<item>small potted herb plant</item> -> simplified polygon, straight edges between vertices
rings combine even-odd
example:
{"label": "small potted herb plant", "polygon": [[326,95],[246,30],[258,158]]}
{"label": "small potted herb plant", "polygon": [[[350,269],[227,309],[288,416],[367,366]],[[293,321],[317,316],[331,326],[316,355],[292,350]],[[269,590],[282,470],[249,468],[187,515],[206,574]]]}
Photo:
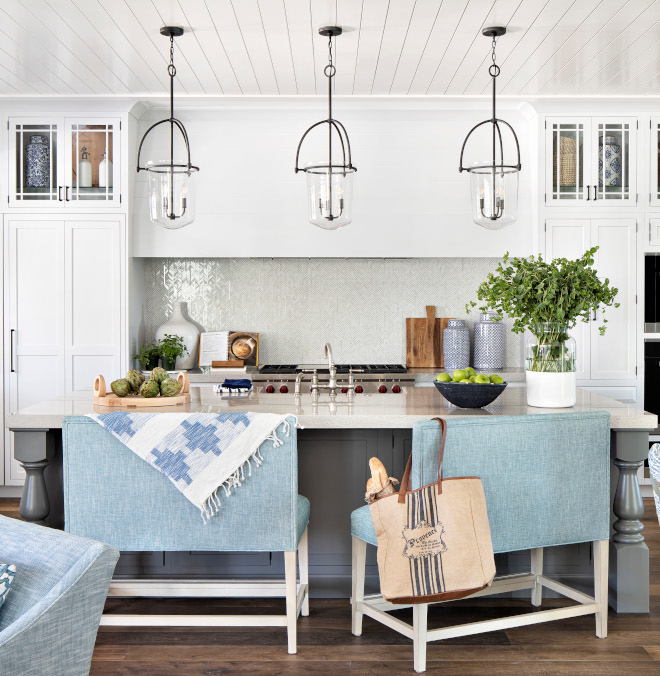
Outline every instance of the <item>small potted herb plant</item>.
{"label": "small potted herb plant", "polygon": [[184,344],[182,337],[170,334],[166,334],[160,341],[159,346],[159,350],[162,362],[163,369],[170,371],[175,369],[176,359],[186,353],[187,349]]}
{"label": "small potted herb plant", "polygon": [[[611,287],[608,279],[600,280],[593,266],[597,247],[593,247],[576,260],[558,258],[546,263],[540,255],[509,259],[508,252],[497,268],[477,289],[477,299],[485,304],[479,308],[495,310],[500,320],[504,315],[514,319],[512,330],[516,334],[527,330],[532,334],[526,345],[526,368],[527,402],[531,406],[556,408],[574,406],[576,399],[576,373],[575,340],[568,334],[580,318],[584,322],[590,321],[593,312],[600,310],[603,316],[599,332],[604,335],[607,321],[604,316],[605,307],[620,307],[614,302],[618,289]],[[468,312],[478,304],[472,301],[466,308]]]}
{"label": "small potted herb plant", "polygon": [[160,355],[160,349],[159,344],[155,341],[146,342],[134,357],[139,363],[142,371],[150,371],[157,367]]}

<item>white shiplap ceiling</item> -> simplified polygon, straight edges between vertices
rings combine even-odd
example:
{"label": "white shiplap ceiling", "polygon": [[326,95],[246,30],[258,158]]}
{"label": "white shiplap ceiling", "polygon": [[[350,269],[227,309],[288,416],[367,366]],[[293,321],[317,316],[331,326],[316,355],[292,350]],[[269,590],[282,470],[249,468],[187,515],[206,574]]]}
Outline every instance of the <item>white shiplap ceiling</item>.
{"label": "white shiplap ceiling", "polygon": [[480,34],[484,25],[507,25],[509,33],[498,42],[498,62],[503,70],[497,84],[501,94],[516,96],[660,96],[660,0],[0,0],[0,96],[53,95],[160,96],[167,90],[168,41],[158,33],[162,25],[181,25],[187,33],[176,41],[177,91],[193,95],[323,95],[328,84],[321,71],[327,62],[327,41],[316,33],[320,25],[343,25],[345,33],[335,41],[336,93],[347,95],[483,95],[489,92],[490,41]]}

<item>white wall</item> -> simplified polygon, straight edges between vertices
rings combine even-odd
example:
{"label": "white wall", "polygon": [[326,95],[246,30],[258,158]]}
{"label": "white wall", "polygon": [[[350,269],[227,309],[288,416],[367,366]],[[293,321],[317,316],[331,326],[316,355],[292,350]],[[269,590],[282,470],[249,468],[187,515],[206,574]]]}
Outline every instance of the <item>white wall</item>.
{"label": "white wall", "polygon": [[[471,126],[491,115],[486,102],[479,102],[478,108],[444,109],[436,102],[410,108],[393,98],[393,102],[337,102],[335,115],[348,129],[356,167],[353,223],[341,230],[328,233],[308,223],[306,209],[305,174],[293,174],[296,146],[306,128],[326,115],[325,104],[321,98],[310,105],[286,103],[251,105],[213,110],[183,110],[175,112],[189,131],[193,163],[199,165],[196,222],[178,231],[168,231],[149,222],[146,172],[139,173],[133,206],[134,256],[238,257],[259,256],[392,257],[485,257],[532,253],[536,228],[534,185],[536,157],[536,128],[518,107],[499,112],[517,131],[521,146],[523,169],[520,175],[519,217],[516,224],[500,231],[487,231],[471,222],[468,173],[458,173],[460,147]],[[164,124],[148,137],[142,160],[161,159],[167,154],[169,127]],[[324,157],[327,142],[324,128],[314,136],[310,134],[301,153],[301,163]],[[490,157],[491,141],[487,127],[466,152],[465,163]],[[153,122],[167,116],[167,111],[153,109],[140,120],[139,138]]]}

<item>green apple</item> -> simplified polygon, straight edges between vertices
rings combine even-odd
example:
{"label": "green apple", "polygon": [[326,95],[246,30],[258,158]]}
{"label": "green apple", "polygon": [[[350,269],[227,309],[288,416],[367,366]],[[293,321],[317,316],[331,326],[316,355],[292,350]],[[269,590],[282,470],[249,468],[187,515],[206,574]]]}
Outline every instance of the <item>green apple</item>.
{"label": "green apple", "polygon": [[500,384],[504,383],[504,382],[503,378],[499,375],[495,374],[491,374],[489,378],[490,382],[496,384]]}
{"label": "green apple", "polygon": [[470,380],[468,378],[464,378],[459,381],[459,383],[466,383],[470,384]]}
{"label": "green apple", "polygon": [[469,381],[472,383],[474,383],[476,382],[475,378],[477,377],[473,375],[469,377]]}
{"label": "green apple", "polygon": [[451,382],[452,378],[449,374],[445,373],[441,373],[436,376],[436,381],[441,382]]}
{"label": "green apple", "polygon": [[484,374],[478,374],[475,379],[475,383],[482,384],[490,383],[490,380],[488,376]]}
{"label": "green apple", "polygon": [[453,372],[452,380],[455,382],[458,382],[468,377],[468,375],[465,370],[461,369],[458,369]]}
{"label": "green apple", "polygon": [[468,373],[468,377],[477,375],[475,370],[471,367],[466,367],[464,370]]}

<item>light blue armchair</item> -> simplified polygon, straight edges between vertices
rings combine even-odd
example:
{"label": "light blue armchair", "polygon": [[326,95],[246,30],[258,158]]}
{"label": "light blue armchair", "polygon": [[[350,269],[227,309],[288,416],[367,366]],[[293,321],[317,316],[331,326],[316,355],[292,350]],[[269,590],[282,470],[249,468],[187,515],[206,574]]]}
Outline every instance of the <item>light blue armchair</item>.
{"label": "light blue armchair", "polygon": [[60,676],[80,676],[89,672],[98,627],[110,582],[119,554],[117,550],[104,544],[48,528],[0,516],[0,561],[16,564],[17,572],[10,592],[0,612],[0,673],[15,676],[42,676],[49,674]]}

